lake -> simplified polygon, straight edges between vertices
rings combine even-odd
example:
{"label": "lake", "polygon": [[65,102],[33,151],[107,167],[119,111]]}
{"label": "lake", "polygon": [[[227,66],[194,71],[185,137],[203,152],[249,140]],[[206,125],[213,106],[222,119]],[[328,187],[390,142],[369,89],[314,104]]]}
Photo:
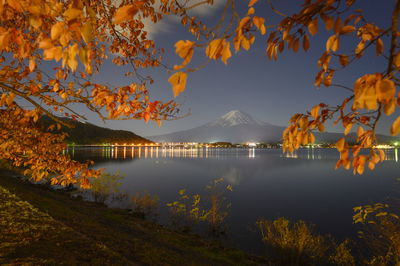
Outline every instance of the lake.
{"label": "lake", "polygon": [[366,170],[363,175],[354,175],[352,170],[334,169],[339,155],[335,149],[301,149],[294,155],[284,155],[281,149],[273,149],[235,148],[231,149],[213,148],[153,148],[111,147],[69,147],[68,152],[74,159],[81,161],[88,159],[93,160],[95,168],[105,168],[112,173],[119,171],[127,176],[122,181],[121,190],[133,194],[139,191],[146,191],[159,197],[160,223],[168,223],[166,203],[179,199],[179,190],[186,189],[189,194],[206,195],[205,187],[215,179],[223,178],[226,185],[230,184],[234,190],[226,194],[232,204],[227,222],[229,228],[227,240],[230,244],[249,252],[262,253],[263,248],[260,235],[255,224],[258,218],[276,219],[283,216],[293,221],[300,219],[315,224],[315,231],[324,234],[332,234],[337,240],[342,240],[346,237],[356,237],[359,228],[352,223],[353,207],[368,204],[385,201],[388,197],[396,196],[399,188],[397,182],[399,166],[398,149],[386,149],[386,161],[377,165],[374,171]]}

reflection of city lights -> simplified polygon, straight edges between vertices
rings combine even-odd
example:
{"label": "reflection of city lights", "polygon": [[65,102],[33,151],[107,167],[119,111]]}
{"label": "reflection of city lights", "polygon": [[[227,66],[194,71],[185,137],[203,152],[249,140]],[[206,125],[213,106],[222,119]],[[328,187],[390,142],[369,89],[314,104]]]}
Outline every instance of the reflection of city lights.
{"label": "reflection of city lights", "polygon": [[254,148],[250,148],[249,151],[249,158],[255,158],[255,149]]}

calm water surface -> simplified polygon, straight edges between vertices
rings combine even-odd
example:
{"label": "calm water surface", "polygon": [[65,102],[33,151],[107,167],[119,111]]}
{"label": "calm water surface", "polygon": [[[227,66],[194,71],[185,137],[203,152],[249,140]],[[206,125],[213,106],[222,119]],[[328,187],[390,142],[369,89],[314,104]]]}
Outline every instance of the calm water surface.
{"label": "calm water surface", "polygon": [[397,183],[399,165],[400,149],[386,150],[387,159],[383,164],[378,164],[374,171],[367,171],[361,176],[343,169],[335,170],[334,167],[338,158],[338,151],[331,149],[300,149],[295,156],[287,156],[279,149],[195,149],[173,148],[175,149],[122,147],[116,148],[96,148],[70,147],[68,153],[77,160],[93,159],[96,168],[107,168],[108,172],[120,172],[126,176],[121,187],[123,191],[134,194],[139,191],[147,191],[160,198],[161,223],[166,223],[167,212],[166,203],[179,199],[178,191],[184,188],[191,194],[206,195],[205,186],[214,180],[223,177],[225,183],[233,186],[233,192],[227,193],[232,205],[227,223],[229,224],[229,233],[228,240],[232,245],[251,252],[261,253],[263,248],[255,223],[258,218],[275,219],[282,216],[294,221],[300,219],[315,224],[315,230],[320,233],[328,233],[340,240],[346,237],[355,237],[359,228],[352,224],[353,207],[383,201],[389,197],[397,196],[400,188]]}

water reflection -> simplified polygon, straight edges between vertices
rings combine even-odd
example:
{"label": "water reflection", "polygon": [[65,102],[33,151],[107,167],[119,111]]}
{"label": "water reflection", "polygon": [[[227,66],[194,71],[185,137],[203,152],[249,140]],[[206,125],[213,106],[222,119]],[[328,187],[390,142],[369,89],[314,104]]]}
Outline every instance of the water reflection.
{"label": "water reflection", "polygon": [[257,149],[253,148],[241,148],[233,149],[211,148],[206,147],[196,148],[170,147],[167,148],[155,147],[95,147],[69,146],[65,152],[69,154],[73,158],[75,158],[75,150],[84,151],[88,155],[92,155],[95,157],[100,157],[104,159],[127,159],[142,158],[147,159],[160,158],[185,158],[206,159],[210,158],[217,159],[231,158],[233,156],[237,158],[241,158],[246,157],[250,159],[253,159],[257,157]]}
{"label": "water reflection", "polygon": [[352,222],[353,207],[383,201],[386,197],[397,194],[394,184],[398,175],[398,149],[385,149],[386,161],[376,167],[374,171],[367,171],[361,176],[353,175],[353,171],[348,171],[342,168],[334,170],[339,154],[336,149],[308,148],[301,149],[292,154],[284,154],[281,149],[234,148],[230,149],[219,148],[149,147],[121,147],[69,147],[68,152],[74,159],[84,161],[88,159],[95,161],[94,167],[105,168],[112,173],[119,171],[127,176],[119,188],[123,191],[132,194],[145,190],[160,198],[160,216],[167,224],[168,211],[165,204],[177,200],[178,191],[184,188],[192,194],[205,194],[204,187],[213,180],[223,177],[225,182],[232,185],[234,191],[228,195],[232,205],[228,222],[232,233],[231,238],[234,245],[249,251],[262,252],[263,248],[258,231],[248,231],[247,228],[254,228],[255,221],[261,217],[272,219],[284,216],[292,220],[300,219],[315,224],[318,232],[331,234],[341,239],[351,236],[356,236],[358,230]]}
{"label": "water reflection", "polygon": [[[93,147],[71,146],[65,152],[69,154],[72,158],[76,159],[75,150],[84,151],[86,157],[89,156],[97,158],[121,160],[122,159],[127,160],[139,158],[145,159],[162,158],[172,158],[217,159],[245,158],[252,159],[258,158],[261,152],[265,152],[265,149],[247,148],[237,148],[231,149],[202,147],[198,148],[168,147],[170,148],[162,147],[106,147]],[[283,158],[291,159],[314,160],[339,159],[339,153],[334,149],[308,148],[303,148],[292,153],[283,153],[281,149],[268,149]],[[399,162],[398,148],[394,148],[392,149],[384,149],[386,156],[385,161]]]}
{"label": "water reflection", "polygon": [[[287,152],[288,153],[282,153],[281,157],[285,158],[300,159],[315,160],[338,159],[339,157],[339,153],[334,149],[309,148],[303,148],[296,151],[292,154]],[[385,161],[391,161],[398,162],[398,148],[391,148],[389,149],[383,149],[385,153]],[[368,154],[366,150],[364,154]]]}

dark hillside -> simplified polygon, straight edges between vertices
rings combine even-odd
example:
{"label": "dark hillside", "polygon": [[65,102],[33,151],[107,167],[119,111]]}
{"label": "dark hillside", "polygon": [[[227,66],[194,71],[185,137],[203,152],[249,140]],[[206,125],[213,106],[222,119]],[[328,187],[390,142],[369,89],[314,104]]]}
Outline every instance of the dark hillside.
{"label": "dark hillside", "polygon": [[[68,123],[73,125],[73,128],[70,128],[63,126],[59,132],[64,132],[68,134],[66,141],[69,143],[80,144],[82,145],[110,143],[118,143],[122,144],[125,143],[129,144],[134,143],[150,143],[153,142],[129,131],[123,130],[115,130],[107,128],[94,125],[90,123],[84,122],[75,121],[71,119],[67,118],[60,118]],[[48,128],[52,124],[54,124],[54,122],[50,117],[46,116],[42,116],[38,122],[42,123],[44,128]]]}

